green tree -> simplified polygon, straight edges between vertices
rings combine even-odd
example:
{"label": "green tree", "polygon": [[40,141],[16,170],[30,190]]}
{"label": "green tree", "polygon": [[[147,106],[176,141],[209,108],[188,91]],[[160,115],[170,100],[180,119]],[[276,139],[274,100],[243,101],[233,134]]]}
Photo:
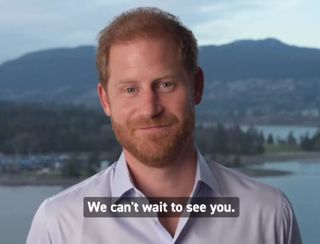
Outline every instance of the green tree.
{"label": "green tree", "polygon": [[272,145],[274,144],[274,139],[272,134],[269,134],[267,138],[267,144]]}
{"label": "green tree", "polygon": [[72,155],[70,159],[66,161],[62,168],[62,175],[67,178],[76,178],[80,177],[81,173],[81,165],[79,159],[80,158],[76,155]]}
{"label": "green tree", "polygon": [[98,151],[94,151],[92,152],[91,152],[86,163],[85,175],[88,176],[90,176],[96,174],[99,170],[100,166],[100,162],[99,157],[100,153]]}

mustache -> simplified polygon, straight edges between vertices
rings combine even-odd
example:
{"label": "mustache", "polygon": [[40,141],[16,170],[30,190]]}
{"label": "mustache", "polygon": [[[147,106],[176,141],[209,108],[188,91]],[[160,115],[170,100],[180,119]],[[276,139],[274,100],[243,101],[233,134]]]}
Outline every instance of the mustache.
{"label": "mustache", "polygon": [[179,121],[177,117],[171,114],[168,114],[153,118],[138,117],[133,119],[132,119],[127,122],[127,127],[132,130],[149,127],[163,126],[167,126],[175,124]]}

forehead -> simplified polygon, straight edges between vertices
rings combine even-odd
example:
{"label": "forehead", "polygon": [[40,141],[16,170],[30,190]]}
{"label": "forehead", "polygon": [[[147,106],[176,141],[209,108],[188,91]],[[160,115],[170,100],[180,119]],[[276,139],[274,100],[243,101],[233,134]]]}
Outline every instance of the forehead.
{"label": "forehead", "polygon": [[148,36],[136,37],[129,40],[123,41],[118,41],[112,44],[110,48],[109,57],[109,62],[113,60],[115,57],[114,53],[121,52],[126,52],[131,55],[135,53],[139,53],[144,52],[145,55],[151,53],[156,54],[160,50],[162,54],[169,52],[176,56],[180,58],[180,54],[178,46],[174,39],[166,35],[164,36]]}
{"label": "forehead", "polygon": [[115,78],[115,76],[120,76],[137,73],[138,74],[152,72],[159,72],[164,69],[170,70],[179,68],[182,65],[178,49],[176,43],[172,39],[163,37],[164,38],[139,38],[128,41],[115,43],[111,47],[109,57],[109,79]]}

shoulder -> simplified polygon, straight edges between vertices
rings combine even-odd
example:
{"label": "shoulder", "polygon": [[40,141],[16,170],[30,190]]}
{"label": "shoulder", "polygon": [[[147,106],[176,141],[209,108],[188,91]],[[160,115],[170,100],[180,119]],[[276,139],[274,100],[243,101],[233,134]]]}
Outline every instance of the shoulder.
{"label": "shoulder", "polygon": [[278,238],[284,238],[280,243],[285,242],[284,239],[294,241],[289,243],[301,243],[299,231],[294,212],[290,202],[283,192],[277,188],[260,182],[239,172],[221,165],[215,162],[209,162],[217,180],[221,192],[223,196],[228,196],[239,197],[240,205],[240,218],[244,223],[251,224],[255,226],[263,226],[265,231],[272,233],[275,226]]}
{"label": "shoulder", "polygon": [[[66,189],[55,195],[44,200],[38,209],[33,219],[28,237],[27,244],[42,243],[81,243],[79,239],[82,235],[68,235],[71,233],[78,233],[81,229],[81,225],[83,222],[83,205],[84,197],[88,197],[92,196],[97,197],[107,197],[111,196],[111,188],[115,165],[114,163],[113,165],[91,177],[77,184]],[[69,239],[66,242],[64,238]]]}
{"label": "shoulder", "polygon": [[241,202],[245,204],[251,208],[255,206],[263,207],[268,209],[279,210],[279,211],[289,204],[286,197],[278,188],[262,183],[251,177],[249,177],[233,169],[228,168],[216,162],[207,162],[212,170],[219,185],[218,187],[220,191],[222,196],[232,196],[239,197]]}
{"label": "shoulder", "polygon": [[278,188],[262,183],[235,170],[225,167],[218,163],[214,162],[208,162],[214,176],[218,185],[219,192],[221,196],[239,197],[240,205],[240,214],[237,227],[241,229],[242,227],[254,230],[251,235],[256,235],[257,241],[260,237],[261,243],[269,243],[273,235],[275,238],[272,243],[301,243],[301,239],[297,222],[291,204],[287,198]]}
{"label": "shoulder", "polygon": [[78,204],[82,204],[84,197],[88,197],[92,196],[99,197],[107,197],[111,196],[111,188],[115,166],[115,162],[114,164],[92,176],[72,186],[67,188],[60,192],[46,199],[43,204],[48,206],[55,205],[61,205],[61,204],[65,206],[69,204],[74,206]]}

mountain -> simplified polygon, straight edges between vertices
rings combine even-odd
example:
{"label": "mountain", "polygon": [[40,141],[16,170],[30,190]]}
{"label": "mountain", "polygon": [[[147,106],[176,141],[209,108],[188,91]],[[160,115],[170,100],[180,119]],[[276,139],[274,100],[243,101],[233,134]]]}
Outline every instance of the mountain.
{"label": "mountain", "polygon": [[204,68],[207,79],[207,86],[205,90],[205,98],[199,112],[203,120],[238,121],[244,123],[272,123],[299,124],[310,121],[314,124],[319,125],[320,105],[320,49],[296,47],[285,44],[275,39],[255,40],[243,40],[220,46],[205,46],[200,48],[200,64]]}
{"label": "mountain", "polygon": [[83,46],[75,48],[63,48],[40,51],[27,54],[15,60],[3,63],[0,67],[0,96],[1,100],[29,101],[34,102],[67,103],[84,103],[95,104],[96,95],[95,88],[98,78],[95,63],[95,47],[91,46]]}
{"label": "mountain", "polygon": [[259,41],[248,40],[236,41],[229,44],[218,46],[204,46],[200,47],[200,63],[205,69],[210,80],[229,80],[250,79],[254,78],[263,79],[320,79],[320,71],[319,67],[320,61],[320,49],[303,48],[287,45],[275,39],[266,39]]}
{"label": "mountain", "polygon": [[[315,120],[319,118],[320,98],[318,94],[320,90],[320,49],[298,47],[289,45],[275,39],[267,39],[263,40],[242,40],[219,46],[200,46],[199,63],[205,72],[206,78],[205,96],[202,103],[198,109],[198,117],[206,121],[219,120],[223,122],[228,121],[268,123],[292,123],[303,120]],[[96,93],[96,86],[98,78],[95,63],[95,46],[82,46],[75,48],[63,48],[39,51],[27,54],[17,59],[3,63],[0,67],[0,100],[49,103],[54,104],[65,103],[82,104],[90,106],[98,106],[98,99]]]}

